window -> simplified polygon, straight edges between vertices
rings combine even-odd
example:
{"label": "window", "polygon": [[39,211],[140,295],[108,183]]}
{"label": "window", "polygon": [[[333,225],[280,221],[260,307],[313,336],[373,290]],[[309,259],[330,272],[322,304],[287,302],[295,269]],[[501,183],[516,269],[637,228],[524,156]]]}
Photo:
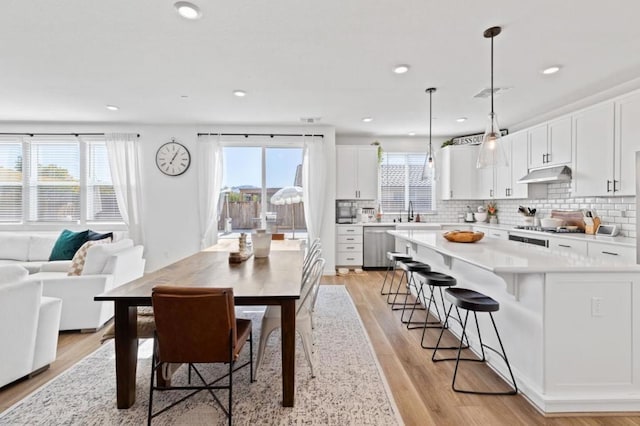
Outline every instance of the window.
{"label": "window", "polygon": [[384,152],[380,168],[380,201],[383,212],[388,213],[397,213],[407,211],[411,200],[414,212],[419,213],[431,212],[435,210],[435,191],[433,179],[422,180],[422,172],[426,155],[421,153],[388,153]]}
{"label": "window", "polygon": [[0,140],[0,223],[66,222],[71,223],[122,222],[118,208],[110,173],[105,143],[103,138],[97,137],[86,140],[71,136],[58,136],[54,138],[29,137]]}

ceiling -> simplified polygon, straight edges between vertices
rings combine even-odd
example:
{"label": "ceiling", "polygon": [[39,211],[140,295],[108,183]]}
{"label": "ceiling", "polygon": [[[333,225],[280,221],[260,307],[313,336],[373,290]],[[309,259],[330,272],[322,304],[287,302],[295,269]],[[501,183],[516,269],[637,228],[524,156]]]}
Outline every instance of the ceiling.
{"label": "ceiling", "polygon": [[[295,0],[192,0],[202,9],[202,19],[187,21],[176,13],[173,0],[4,0],[0,23],[0,121],[37,121],[202,124],[300,124],[300,117],[321,117],[321,124],[335,126],[337,135],[403,136],[412,131],[422,136],[428,133],[429,104],[425,88],[433,86],[433,136],[450,136],[482,132],[490,106],[489,99],[473,99],[473,95],[490,85],[490,41],[482,36],[485,29],[498,24],[504,31],[495,40],[495,86],[511,88],[495,98],[495,109],[502,127],[509,127],[607,88],[640,77],[640,57],[638,53],[640,2],[629,0],[539,0],[526,2],[509,0],[464,1],[420,0],[340,0],[305,1]],[[559,73],[545,77],[539,70],[556,63],[563,67]],[[410,64],[410,72],[398,76],[391,71],[396,64]],[[247,96],[239,99],[231,93],[236,89],[246,90]],[[120,106],[118,112],[105,109],[106,104]],[[465,123],[455,122],[458,117],[469,117]],[[373,117],[371,123],[362,122],[362,117]]]}

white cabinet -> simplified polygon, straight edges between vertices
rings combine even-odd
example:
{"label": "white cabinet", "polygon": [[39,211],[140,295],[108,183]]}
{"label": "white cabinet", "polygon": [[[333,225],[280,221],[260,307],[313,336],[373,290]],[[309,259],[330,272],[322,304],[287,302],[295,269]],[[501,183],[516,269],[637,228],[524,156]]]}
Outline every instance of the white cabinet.
{"label": "white cabinet", "polygon": [[567,238],[549,238],[549,248],[563,253],[571,253],[579,255],[587,256],[588,251],[587,246],[587,241],[582,241],[574,240]]}
{"label": "white cabinet", "polygon": [[636,169],[635,164],[635,153],[640,150],[640,92],[637,92],[621,98],[615,101],[615,133],[614,156],[614,166],[613,189],[614,195],[635,196],[635,190]]}
{"label": "white cabinet", "polygon": [[508,240],[509,231],[502,229],[496,229],[489,226],[473,226],[473,230],[477,232],[477,231],[485,233],[485,237],[491,238],[495,238],[499,239]]}
{"label": "white cabinet", "polygon": [[528,137],[528,164],[529,168],[536,168],[570,163],[572,159],[572,123],[570,117],[564,117],[532,128],[527,131]]}
{"label": "white cabinet", "polygon": [[489,168],[476,169],[477,173],[477,180],[476,193],[474,199],[491,199],[495,198],[495,172],[496,168],[488,167]]}
{"label": "white cabinet", "polygon": [[501,142],[505,151],[509,163],[509,167],[499,167],[495,169],[496,175],[495,194],[495,198],[499,199],[508,198],[528,198],[529,184],[520,184],[517,181],[528,173],[527,138],[528,135],[526,131],[522,131],[503,137]]}
{"label": "white cabinet", "polygon": [[336,266],[362,266],[363,262],[363,227],[360,225],[336,225]]}
{"label": "white cabinet", "polygon": [[573,115],[574,138],[573,143],[575,149],[574,168],[572,172],[572,191],[574,196],[614,195],[614,102],[607,102],[584,110]]}
{"label": "white cabinet", "polygon": [[378,190],[378,167],[377,146],[342,146],[338,145],[336,148],[336,199],[358,199],[373,200],[377,198]]}
{"label": "white cabinet", "polygon": [[[441,158],[440,162],[441,174],[441,195],[443,200],[466,200],[490,198],[489,191],[493,189],[493,169],[478,169],[476,168],[479,145],[455,145],[444,147],[441,151]],[[491,187],[484,187],[484,185],[491,185]]]}
{"label": "white cabinet", "polygon": [[588,255],[593,258],[610,259],[615,259],[634,264],[636,263],[636,250],[632,247],[596,242],[588,242]]}

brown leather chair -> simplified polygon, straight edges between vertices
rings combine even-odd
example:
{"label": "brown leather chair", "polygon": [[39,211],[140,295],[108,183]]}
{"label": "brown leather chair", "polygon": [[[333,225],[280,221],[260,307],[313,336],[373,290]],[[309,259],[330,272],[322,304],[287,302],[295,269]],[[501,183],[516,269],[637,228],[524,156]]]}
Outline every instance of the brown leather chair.
{"label": "brown leather chair", "polygon": [[[253,370],[252,329],[250,320],[235,318],[233,289],[229,288],[210,288],[158,286],[153,289],[152,300],[156,327],[149,400],[148,425],[152,418],[162,413],[202,390],[207,390],[228,418],[230,426],[232,421],[232,394],[233,372],[248,365],[250,366],[250,379],[253,383]],[[161,386],[154,383],[155,376],[166,363],[188,363],[188,386]],[[154,390],[194,390],[190,394],[153,414],[152,406]],[[210,382],[206,381],[193,363],[229,363],[228,373]],[[235,363],[244,344],[248,339],[250,344],[250,360],[236,368]],[[217,389],[228,389],[228,409],[224,407],[213,391]],[[196,373],[203,385],[199,386],[191,385],[191,372]],[[220,385],[219,382],[228,376],[228,385]]]}

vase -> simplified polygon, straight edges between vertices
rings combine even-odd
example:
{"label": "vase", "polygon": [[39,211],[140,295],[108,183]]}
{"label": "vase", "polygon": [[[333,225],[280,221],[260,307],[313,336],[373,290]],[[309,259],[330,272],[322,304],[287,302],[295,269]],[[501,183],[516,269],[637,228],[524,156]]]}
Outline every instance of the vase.
{"label": "vase", "polygon": [[498,220],[497,216],[493,215],[491,217],[490,215],[489,222],[491,224],[498,224]]}

